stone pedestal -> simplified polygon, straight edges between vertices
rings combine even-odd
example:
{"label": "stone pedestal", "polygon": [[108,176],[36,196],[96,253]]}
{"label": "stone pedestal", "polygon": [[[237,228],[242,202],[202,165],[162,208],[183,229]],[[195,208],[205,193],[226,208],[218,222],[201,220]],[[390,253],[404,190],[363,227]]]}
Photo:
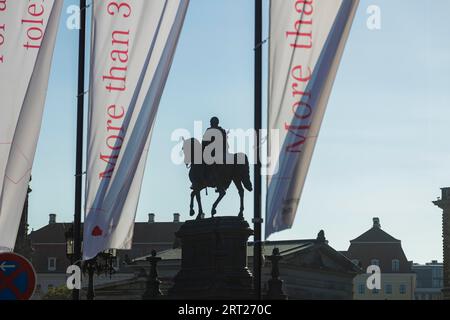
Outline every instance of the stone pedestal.
{"label": "stone pedestal", "polygon": [[216,217],[218,218],[205,219],[197,221],[187,221],[176,234],[181,241],[182,251],[182,264],[181,269],[174,280],[175,284],[169,293],[170,298],[175,299],[249,299],[253,298],[252,283],[252,276],[247,267],[247,243],[249,236],[253,234],[248,223],[244,220],[236,217]]}
{"label": "stone pedestal", "polygon": [[283,281],[279,279],[270,279],[268,282],[269,288],[267,293],[264,297],[265,300],[287,300],[287,296],[283,293]]}

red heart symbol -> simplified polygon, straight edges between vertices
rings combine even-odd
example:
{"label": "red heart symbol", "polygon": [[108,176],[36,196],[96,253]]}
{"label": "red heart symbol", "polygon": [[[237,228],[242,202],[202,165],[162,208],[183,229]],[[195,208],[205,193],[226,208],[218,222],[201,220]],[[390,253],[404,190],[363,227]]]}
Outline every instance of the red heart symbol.
{"label": "red heart symbol", "polygon": [[102,236],[103,232],[101,228],[98,226],[97,226],[93,229],[92,234],[92,236],[97,237]]}

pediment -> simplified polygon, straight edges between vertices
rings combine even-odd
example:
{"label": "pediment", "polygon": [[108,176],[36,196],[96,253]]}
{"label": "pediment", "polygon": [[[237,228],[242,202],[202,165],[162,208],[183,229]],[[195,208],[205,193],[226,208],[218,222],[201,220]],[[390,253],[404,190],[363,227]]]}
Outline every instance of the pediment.
{"label": "pediment", "polygon": [[332,271],[341,272],[356,272],[356,271],[351,262],[327,245],[316,245],[309,248],[292,252],[283,257],[281,264],[287,264],[299,267],[311,269]]}

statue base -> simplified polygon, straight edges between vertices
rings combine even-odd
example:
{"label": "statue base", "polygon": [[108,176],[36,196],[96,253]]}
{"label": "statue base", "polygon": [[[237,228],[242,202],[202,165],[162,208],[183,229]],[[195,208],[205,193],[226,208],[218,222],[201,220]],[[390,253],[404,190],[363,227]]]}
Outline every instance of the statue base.
{"label": "statue base", "polygon": [[253,278],[247,267],[247,240],[253,233],[248,223],[243,219],[236,217],[219,217],[194,221],[187,221],[175,235],[181,240],[182,252],[182,262],[181,269],[174,280],[174,285],[168,296],[173,299],[199,299],[206,300],[249,299],[253,298],[252,282]]}
{"label": "statue base", "polygon": [[283,281],[279,279],[271,279],[268,281],[269,289],[267,293],[264,297],[265,300],[287,300],[287,296],[283,293],[283,288],[282,290],[283,285]]}
{"label": "statue base", "polygon": [[160,290],[161,281],[157,280],[158,279],[154,279],[152,280],[148,280],[146,286],[146,290],[142,298],[144,300],[155,300],[161,297],[162,297],[162,293]]}

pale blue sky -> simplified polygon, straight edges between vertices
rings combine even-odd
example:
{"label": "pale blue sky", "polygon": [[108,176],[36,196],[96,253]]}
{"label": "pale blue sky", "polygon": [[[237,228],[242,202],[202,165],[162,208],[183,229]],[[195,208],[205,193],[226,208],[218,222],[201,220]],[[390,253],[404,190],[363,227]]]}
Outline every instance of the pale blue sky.
{"label": "pale blue sky", "polygon": [[[423,263],[433,259],[442,259],[440,210],[430,203],[438,196],[442,186],[450,186],[449,162],[450,74],[450,24],[447,18],[450,2],[445,0],[433,0],[429,5],[420,0],[362,0],[338,75],[293,230],[277,234],[273,239],[313,238],[323,228],[331,245],[338,250],[348,249],[349,241],[372,226],[372,217],[380,217],[383,228],[397,238],[401,239],[408,259]],[[192,0],[176,56],[161,104],[155,129],[136,221],[146,221],[148,212],[156,212],[158,221],[170,221],[174,212],[179,212],[187,220],[189,183],[186,168],[171,164],[170,153],[175,144],[169,139],[173,130],[179,128],[193,129],[193,121],[208,121],[212,115],[218,115],[226,128],[251,128],[253,124],[253,0]],[[35,229],[47,224],[49,213],[58,213],[58,221],[72,221],[74,205],[74,169],[77,60],[77,32],[65,28],[67,14],[63,14],[55,54],[42,130],[33,171],[33,192],[30,199],[30,225]],[[380,6],[382,13],[382,30],[370,32],[366,27],[367,7],[373,4]],[[238,214],[238,204],[233,186],[220,208],[224,214]],[[252,214],[252,194],[247,194],[246,218],[250,221]],[[204,202],[207,207],[215,195],[211,192]],[[66,0],[64,10],[77,0]]]}

